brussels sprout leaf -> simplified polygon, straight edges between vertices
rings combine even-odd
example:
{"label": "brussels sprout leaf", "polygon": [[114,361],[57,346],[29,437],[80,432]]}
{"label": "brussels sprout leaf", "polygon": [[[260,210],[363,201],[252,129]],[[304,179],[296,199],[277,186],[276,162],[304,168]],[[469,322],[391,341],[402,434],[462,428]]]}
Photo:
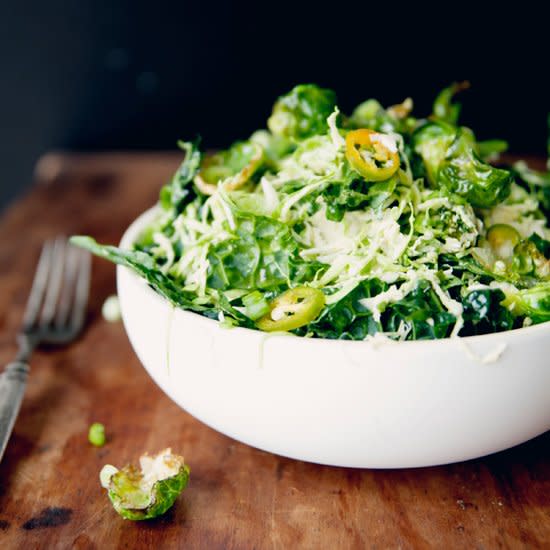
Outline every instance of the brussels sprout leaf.
{"label": "brussels sprout leaf", "polygon": [[312,84],[298,85],[288,93],[280,97],[274,105],[272,114],[268,121],[268,126],[272,133],[299,141],[315,135],[325,133],[327,129],[327,118],[333,112],[336,105],[336,95],[332,90],[324,89]]}

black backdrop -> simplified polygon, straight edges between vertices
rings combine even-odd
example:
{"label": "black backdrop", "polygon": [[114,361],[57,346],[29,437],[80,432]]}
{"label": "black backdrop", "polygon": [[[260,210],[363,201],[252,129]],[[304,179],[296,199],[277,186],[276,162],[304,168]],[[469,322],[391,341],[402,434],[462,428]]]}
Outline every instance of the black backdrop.
{"label": "black backdrop", "polygon": [[454,80],[469,79],[473,86],[463,97],[463,122],[473,127],[480,138],[501,137],[508,139],[514,152],[544,153],[547,113],[550,109],[549,48],[549,24],[543,10],[522,2],[510,8],[444,2],[429,8],[416,1],[404,8],[395,2],[361,3],[255,3],[252,7],[230,2],[157,2],[85,0],[0,1],[0,205],[23,189],[31,179],[32,166],[40,154],[53,148],[73,150],[174,148],[175,140],[201,134],[207,147],[222,147],[264,125],[274,98],[299,82],[315,82],[336,89],[341,107],[347,111],[366,97],[376,97],[387,105],[412,95],[418,114],[426,113],[437,90]]}

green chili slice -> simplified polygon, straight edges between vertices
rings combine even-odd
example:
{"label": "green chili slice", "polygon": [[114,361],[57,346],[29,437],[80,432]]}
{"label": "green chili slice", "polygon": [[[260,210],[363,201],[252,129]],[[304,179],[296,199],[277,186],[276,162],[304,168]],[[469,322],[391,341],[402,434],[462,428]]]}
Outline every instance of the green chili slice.
{"label": "green chili slice", "polygon": [[260,329],[268,332],[293,330],[309,323],[317,317],[323,308],[325,303],[325,297],[322,291],[308,287],[296,287],[285,292],[270,303],[270,311],[257,321],[256,325]]}

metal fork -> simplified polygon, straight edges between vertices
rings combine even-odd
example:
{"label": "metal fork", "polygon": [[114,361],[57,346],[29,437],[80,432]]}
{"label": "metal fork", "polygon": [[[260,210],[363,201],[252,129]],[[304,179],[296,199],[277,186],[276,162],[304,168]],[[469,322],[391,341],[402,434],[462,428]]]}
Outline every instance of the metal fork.
{"label": "metal fork", "polygon": [[28,362],[34,349],[40,345],[63,345],[72,342],[79,334],[84,324],[90,284],[90,254],[69,244],[65,238],[59,237],[54,240],[46,242],[43,246],[23,320],[22,326],[17,338],[19,349],[16,359],[5,368],[4,372],[0,374],[0,461],[1,461],[21,405],[30,368]]}

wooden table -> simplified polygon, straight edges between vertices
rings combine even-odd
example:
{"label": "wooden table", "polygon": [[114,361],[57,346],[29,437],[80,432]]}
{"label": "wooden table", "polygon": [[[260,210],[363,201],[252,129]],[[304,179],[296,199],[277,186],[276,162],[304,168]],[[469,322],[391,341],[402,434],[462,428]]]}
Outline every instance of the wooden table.
{"label": "wooden table", "polygon": [[[356,470],[320,466],[278,457],[236,442],[208,428],[178,408],[150,380],[131,349],[121,324],[108,324],[99,313],[104,299],[115,291],[114,267],[100,260],[94,261],[93,283],[87,331],[79,341],[64,350],[43,350],[35,354],[27,394],[0,472],[0,548],[252,548],[495,548],[550,547],[550,432],[522,446],[482,459],[443,467],[390,471]],[[35,189],[3,213],[0,224],[0,361],[7,363],[15,353],[15,339],[41,243],[56,234],[87,233],[104,242],[117,242],[127,224],[155,200],[159,189],[180,161],[174,154],[99,154],[95,155],[47,155],[37,164]],[[123,520],[112,510],[97,475],[103,463],[123,464],[138,457],[144,451],[155,451],[170,445],[185,456],[192,469],[190,484],[171,512],[156,521],[137,523]],[[87,429],[94,420],[105,423],[110,441],[99,450],[87,442]]]}

